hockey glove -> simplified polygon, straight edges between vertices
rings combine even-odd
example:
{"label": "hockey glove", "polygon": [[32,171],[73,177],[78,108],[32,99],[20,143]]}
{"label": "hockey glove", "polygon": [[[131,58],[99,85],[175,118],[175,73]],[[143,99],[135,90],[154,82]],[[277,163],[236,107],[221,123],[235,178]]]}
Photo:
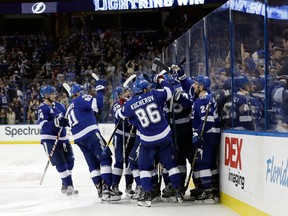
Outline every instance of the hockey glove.
{"label": "hockey glove", "polygon": [[159,85],[162,81],[163,79],[164,81],[164,76],[159,74],[155,74],[157,75],[154,75],[152,81],[157,84],[159,83]]}
{"label": "hockey glove", "polygon": [[57,128],[69,126],[69,122],[67,118],[63,117],[62,114],[60,115],[55,116],[54,121],[54,122],[55,127],[59,127]]}
{"label": "hockey glove", "polygon": [[104,91],[106,88],[105,89],[106,84],[106,80],[100,79],[97,81],[96,82],[96,87],[95,88],[96,92],[100,91]]}
{"label": "hockey glove", "polygon": [[202,148],[203,143],[197,132],[193,132],[192,142],[194,146],[198,148]]}
{"label": "hockey glove", "polygon": [[178,66],[175,70],[176,73],[179,80],[184,80],[186,78],[186,74],[184,70],[181,66]]}

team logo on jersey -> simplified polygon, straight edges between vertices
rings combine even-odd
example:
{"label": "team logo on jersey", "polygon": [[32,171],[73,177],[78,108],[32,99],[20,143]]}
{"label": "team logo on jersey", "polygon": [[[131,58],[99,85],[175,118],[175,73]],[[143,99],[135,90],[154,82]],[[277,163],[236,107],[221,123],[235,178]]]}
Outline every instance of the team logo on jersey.
{"label": "team logo on jersey", "polygon": [[46,4],[45,6],[44,2],[38,2],[34,4],[33,3],[32,9],[31,7],[33,13],[36,14],[40,14],[44,12],[46,8]]}

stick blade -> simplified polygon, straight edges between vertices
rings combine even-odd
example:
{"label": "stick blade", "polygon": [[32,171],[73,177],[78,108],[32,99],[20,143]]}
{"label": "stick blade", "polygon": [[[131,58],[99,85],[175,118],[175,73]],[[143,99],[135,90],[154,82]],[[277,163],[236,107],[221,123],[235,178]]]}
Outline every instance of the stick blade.
{"label": "stick blade", "polygon": [[186,61],[186,57],[184,57],[180,62],[179,64],[180,66],[184,64]]}
{"label": "stick blade", "polygon": [[132,80],[136,78],[136,74],[133,74],[127,78],[123,84],[123,87],[126,88],[131,81],[134,81]]}
{"label": "stick blade", "polygon": [[93,72],[92,74],[91,74],[93,78],[97,81],[99,80],[99,77],[97,76],[98,75]]}
{"label": "stick blade", "polygon": [[161,60],[155,59],[153,63],[155,64],[166,71],[168,74],[170,70],[170,67],[169,67],[165,64],[160,61]]}
{"label": "stick blade", "polygon": [[68,83],[63,83],[63,86],[67,92],[70,97],[71,95],[70,91],[71,89],[71,88]]}

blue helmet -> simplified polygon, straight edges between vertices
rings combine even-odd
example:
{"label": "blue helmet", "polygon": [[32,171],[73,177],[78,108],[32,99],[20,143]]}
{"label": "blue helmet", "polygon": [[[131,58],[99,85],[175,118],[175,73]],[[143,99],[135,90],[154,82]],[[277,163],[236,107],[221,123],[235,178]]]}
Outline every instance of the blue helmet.
{"label": "blue helmet", "polygon": [[132,90],[135,95],[138,94],[142,93],[143,91],[143,89],[148,88],[149,85],[150,87],[150,82],[144,79],[139,79],[139,78],[133,83]]}
{"label": "blue helmet", "polygon": [[249,82],[248,78],[244,75],[239,75],[241,76],[236,77],[234,81],[236,86],[238,90],[243,89],[245,89],[245,85],[249,84]]}
{"label": "blue helmet", "polygon": [[123,93],[123,90],[121,86],[118,86],[115,90],[115,91],[117,95],[118,96]]}
{"label": "blue helmet", "polygon": [[210,85],[211,85],[211,81],[209,77],[205,75],[198,75],[195,80],[197,82],[198,82],[199,85],[203,85],[204,89],[207,89],[205,90],[209,89]]}
{"label": "blue helmet", "polygon": [[56,93],[56,89],[54,87],[47,85],[43,87],[41,87],[40,92],[41,97],[45,98],[45,96],[49,95],[48,96],[53,93]]}
{"label": "blue helmet", "polygon": [[85,89],[84,88],[82,85],[77,84],[73,84],[71,87],[70,91],[71,95],[75,95],[76,93],[81,92]]}

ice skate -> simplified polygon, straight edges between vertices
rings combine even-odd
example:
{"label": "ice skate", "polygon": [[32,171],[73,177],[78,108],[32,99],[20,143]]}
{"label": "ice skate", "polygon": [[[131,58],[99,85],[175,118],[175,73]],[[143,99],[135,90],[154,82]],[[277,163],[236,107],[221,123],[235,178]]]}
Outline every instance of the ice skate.
{"label": "ice skate", "polygon": [[219,203],[220,201],[220,200],[219,196],[220,198],[219,193],[219,188],[217,187],[213,187],[212,191],[214,196],[214,199],[215,203]]}
{"label": "ice skate", "polygon": [[72,185],[67,187],[66,196],[69,198],[74,198],[79,196],[79,193],[77,189],[76,191]]}
{"label": "ice skate", "polygon": [[98,195],[98,199],[99,197],[101,200],[102,196],[102,183],[101,182],[95,185],[95,186],[97,190]]}
{"label": "ice skate", "polygon": [[210,189],[202,189],[202,193],[196,196],[195,201],[196,204],[213,204],[215,203],[214,198],[213,191],[212,193],[212,188],[208,188]]}
{"label": "ice skate", "polygon": [[114,194],[116,193],[107,186],[109,185],[103,184],[102,191],[102,195],[101,200],[104,201],[117,201],[121,200],[121,196],[117,194]]}
{"label": "ice skate", "polygon": [[162,191],[162,198],[163,200],[168,202],[168,201],[172,202],[176,202],[177,201],[175,195],[175,191],[172,187],[172,185],[167,185]]}
{"label": "ice skate", "polygon": [[116,195],[121,196],[123,195],[123,192],[119,190],[119,186],[117,185],[112,185],[112,190]]}
{"label": "ice skate", "polygon": [[149,191],[144,191],[144,193],[142,193],[141,197],[138,198],[138,206],[151,207],[151,203],[152,199],[151,192]]}
{"label": "ice skate", "polygon": [[133,200],[138,200],[139,198],[139,196],[140,198],[143,192],[143,190],[142,186],[136,186],[136,189],[134,195],[130,198]]}
{"label": "ice skate", "polygon": [[184,199],[184,197],[180,188],[176,189],[175,190],[175,200],[180,203],[183,203]]}
{"label": "ice skate", "polygon": [[151,193],[152,200],[159,201],[161,200],[161,191],[158,186],[158,185],[154,187]]}
{"label": "ice skate", "polygon": [[67,190],[68,187],[66,185],[62,185],[61,189],[61,193],[66,194]]}
{"label": "ice skate", "polygon": [[195,188],[191,190],[190,191],[190,200],[195,201],[196,197],[202,193],[203,189],[198,187]]}
{"label": "ice skate", "polygon": [[125,191],[128,197],[132,198],[134,196],[135,192],[132,188],[132,184],[127,184],[126,187]]}

